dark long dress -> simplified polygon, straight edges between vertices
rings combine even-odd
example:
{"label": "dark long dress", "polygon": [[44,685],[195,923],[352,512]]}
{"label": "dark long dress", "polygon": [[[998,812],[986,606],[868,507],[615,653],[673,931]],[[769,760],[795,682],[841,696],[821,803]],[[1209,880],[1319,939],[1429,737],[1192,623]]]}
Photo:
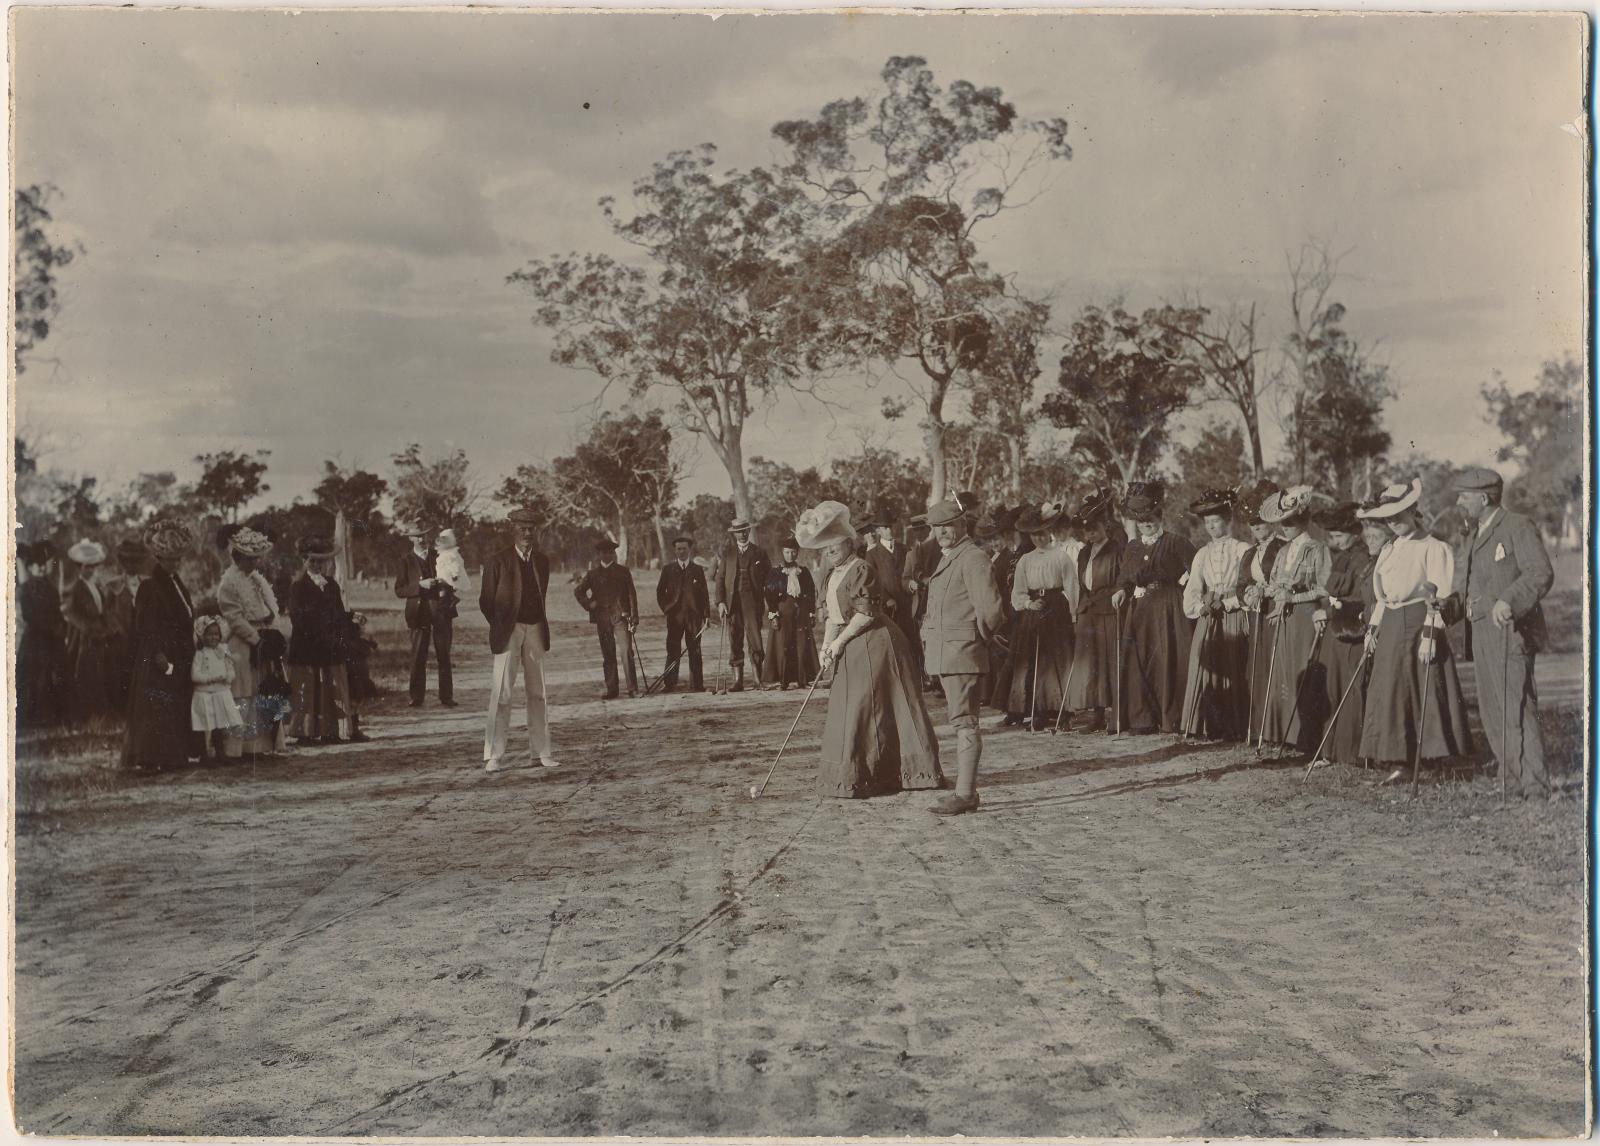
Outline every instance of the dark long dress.
{"label": "dark long dress", "polygon": [[[1266,620],[1264,599],[1254,607],[1246,606],[1249,635],[1249,718],[1247,728],[1247,743],[1255,744],[1260,736],[1264,702],[1267,694],[1267,681],[1273,667],[1271,654],[1273,630]],[[1278,553],[1285,543],[1283,538],[1275,536],[1262,543],[1252,545],[1241,560],[1237,596],[1245,602],[1249,588],[1264,590]],[[1263,572],[1258,576],[1255,572],[1258,555]]]}
{"label": "dark long dress", "polygon": [[1198,549],[1184,591],[1186,613],[1195,620],[1184,708],[1183,733],[1206,738],[1236,740],[1243,736],[1248,720],[1249,701],[1248,686],[1249,621],[1236,596],[1239,563],[1248,547],[1235,538],[1225,537]]}
{"label": "dark long dress", "polygon": [[819,674],[819,663],[811,622],[816,609],[815,585],[810,571],[802,565],[797,567],[800,595],[794,596],[788,592],[788,574],[782,565],[773,569],[764,588],[768,615],[777,614],[777,621],[770,625],[767,634],[766,671],[768,684],[808,686]]}
{"label": "dark long dress", "polygon": [[1115,704],[1118,626],[1111,599],[1117,587],[1117,577],[1125,540],[1120,525],[1112,524],[1110,538],[1091,554],[1092,547],[1086,544],[1078,553],[1079,606],[1075,632],[1074,665],[1069,678],[1067,704],[1069,711],[1110,708]]}
{"label": "dark long dress", "polygon": [[[1193,623],[1184,612],[1180,580],[1187,576],[1196,550],[1190,541],[1165,531],[1152,543],[1135,538],[1125,545],[1119,565],[1118,588],[1125,592],[1121,684],[1121,728],[1134,732],[1153,731],[1175,732],[1180,731]],[[1135,589],[1146,589],[1142,598],[1134,599]]]}
{"label": "dark long dress", "polygon": [[1325,728],[1326,744],[1321,757],[1334,762],[1353,764],[1359,761],[1364,711],[1364,686],[1358,677],[1363,674],[1365,619],[1370,613],[1370,605],[1364,605],[1364,588],[1369,596],[1373,559],[1359,541],[1348,548],[1333,554],[1326,609],[1328,625],[1319,654],[1325,672],[1326,704],[1330,717],[1337,708],[1338,716],[1331,729]]}
{"label": "dark long dress", "polygon": [[87,582],[79,578],[69,589],[62,608],[68,628],[67,645],[68,706],[73,723],[83,725],[111,711],[113,628],[106,607],[108,602],[102,590],[98,604]]}
{"label": "dark long dress", "polygon": [[[835,664],[821,744],[818,780],[819,793],[826,796],[857,798],[941,785],[937,736],[923,700],[916,661],[901,629],[883,617],[881,602],[874,598],[871,569],[864,560],[856,559],[842,569],[838,595],[842,612],[836,617],[829,615],[829,630],[846,625],[857,612],[873,618],[867,628],[847,642]],[[822,604],[825,612],[831,608],[826,587]]]}
{"label": "dark long dress", "polygon": [[[191,666],[194,656],[192,601],[179,578],[158,565],[152,574],[141,582],[136,599],[133,630],[134,664],[123,758],[124,766],[170,766],[183,764],[191,753]],[[171,671],[163,671],[156,658],[164,657]]]}
{"label": "dark long dress", "polygon": [[992,563],[1005,612],[1005,620],[990,642],[990,657],[991,671],[988,678],[988,694],[983,701],[992,707],[1006,709],[1011,687],[1012,656],[1015,646],[1018,617],[1011,605],[1011,593],[1016,567],[1020,558],[1020,553],[1007,546],[1001,549],[993,558]]}
{"label": "dark long dress", "polygon": [[327,577],[321,589],[306,574],[294,580],[289,593],[289,615],[293,626],[288,646],[288,676],[291,689],[291,734],[306,739],[333,739],[341,735],[341,721],[349,717],[348,680],[343,657],[342,638],[349,619],[337,581]]}
{"label": "dark long dress", "polygon": [[[1013,573],[1012,606],[1016,613],[1006,709],[1010,715],[1026,718],[1031,715],[1036,725],[1053,724],[1057,713],[1063,709],[1063,700],[1074,657],[1075,633],[1069,604],[1064,589],[1055,583],[1061,581],[1051,568],[1064,557],[1056,551],[1037,551],[1020,559]],[[1044,608],[1037,610],[1017,607],[1019,597],[1032,598],[1036,593]]]}
{"label": "dark long dress", "polygon": [[1324,641],[1317,638],[1316,623],[1324,598],[1331,562],[1327,545],[1304,533],[1287,542],[1274,559],[1272,585],[1286,586],[1297,599],[1268,599],[1263,623],[1270,643],[1262,652],[1269,657],[1270,688],[1261,701],[1263,743],[1284,745],[1309,753],[1317,748],[1328,713],[1324,667],[1319,657]]}
{"label": "dark long dress", "polygon": [[17,716],[19,728],[40,728],[57,724],[62,718],[60,705],[66,646],[59,594],[50,576],[26,579],[18,588],[17,609],[22,628],[17,651]]}

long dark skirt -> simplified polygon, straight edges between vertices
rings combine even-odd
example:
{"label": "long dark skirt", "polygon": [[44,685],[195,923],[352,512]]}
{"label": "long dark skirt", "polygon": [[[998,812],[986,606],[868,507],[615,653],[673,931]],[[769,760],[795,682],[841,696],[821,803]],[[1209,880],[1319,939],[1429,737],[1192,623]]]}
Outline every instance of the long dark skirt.
{"label": "long dark skirt", "polygon": [[1143,599],[1133,600],[1131,594],[1124,608],[1121,696],[1122,717],[1121,728],[1135,732],[1154,731],[1176,732],[1181,729],[1192,628],[1182,606],[1182,590],[1172,585],[1152,588]]}
{"label": "long dark skirt", "polygon": [[1067,703],[1069,711],[1109,708],[1114,704],[1117,647],[1117,620],[1114,614],[1083,614],[1078,618],[1074,635],[1074,667],[1070,674]]}
{"label": "long dark skirt", "polygon": [[63,679],[65,662],[65,645],[52,634],[25,631],[18,643],[16,674],[17,720],[20,728],[38,728],[56,725],[62,718],[61,698],[65,690]]}
{"label": "long dark skirt", "polygon": [[122,760],[123,767],[142,766],[164,767],[183,766],[197,744],[191,734],[191,684],[189,663],[175,664],[170,674],[158,673],[148,662],[149,658],[141,656],[133,674]]}
{"label": "long dark skirt", "polygon": [[942,778],[936,734],[923,700],[919,669],[903,633],[897,626],[880,620],[848,642],[835,666],[821,743],[818,788],[821,795],[854,798],[893,793],[904,789],[937,788]]}
{"label": "long dark skirt", "polygon": [[767,636],[767,653],[764,668],[766,683],[781,685],[792,684],[807,686],[816,678],[819,671],[818,655],[809,625],[800,613],[798,602],[786,599],[779,602],[778,621],[770,627]]}
{"label": "long dark skirt", "polygon": [[1008,713],[1017,716],[1033,715],[1037,719],[1053,723],[1056,714],[1061,708],[1074,657],[1074,627],[1066,601],[1057,591],[1046,597],[1046,608],[1039,612],[1025,610],[1019,613],[1013,644],[1013,660],[1005,706]]}
{"label": "long dark skirt", "polygon": [[1272,648],[1276,627],[1270,624],[1263,611],[1247,612],[1249,693],[1249,715],[1247,727],[1247,743],[1256,744],[1261,730],[1269,675],[1273,667]]}
{"label": "long dark skirt", "polygon": [[112,680],[111,649],[107,640],[89,638],[75,633],[68,646],[69,666],[69,699],[68,708],[73,724],[83,726],[112,711]]}
{"label": "long dark skirt", "polygon": [[1449,642],[1440,635],[1431,674],[1417,656],[1417,646],[1426,613],[1426,604],[1418,602],[1402,609],[1387,609],[1381,619],[1368,686],[1360,755],[1385,763],[1407,762],[1415,756],[1423,713],[1424,675],[1430,677],[1421,756],[1427,759],[1469,755],[1472,749],[1465,704]]}
{"label": "long dark skirt", "polygon": [[348,719],[351,710],[347,672],[344,663],[323,666],[294,664],[288,665],[288,677],[291,690],[291,710],[289,734],[298,738],[321,739],[341,737],[349,731]]}
{"label": "long dark skirt", "polygon": [[1363,662],[1364,644],[1362,640],[1343,640],[1325,635],[1319,656],[1324,667],[1330,717],[1336,708],[1339,716],[1331,729],[1324,728],[1327,742],[1322,754],[1326,760],[1353,765],[1360,760],[1365,700],[1364,682],[1359,679],[1366,671]]}
{"label": "long dark skirt", "polygon": [[1183,721],[1183,733],[1211,739],[1235,740],[1244,737],[1249,718],[1248,660],[1249,656],[1249,624],[1246,612],[1232,611],[1221,615],[1205,614],[1197,622],[1192,639]]}
{"label": "long dark skirt", "polygon": [[1320,658],[1321,645],[1316,636],[1313,603],[1298,603],[1276,616],[1266,615],[1262,621],[1269,643],[1260,652],[1270,661],[1271,683],[1262,699],[1261,716],[1264,743],[1286,745],[1308,753],[1316,750],[1329,712],[1325,668]]}
{"label": "long dark skirt", "polygon": [[986,678],[982,702],[991,707],[1005,709],[1011,688],[1011,677],[1015,637],[1017,629],[1017,619],[1014,615],[1007,618],[993,638],[988,643],[991,670]]}

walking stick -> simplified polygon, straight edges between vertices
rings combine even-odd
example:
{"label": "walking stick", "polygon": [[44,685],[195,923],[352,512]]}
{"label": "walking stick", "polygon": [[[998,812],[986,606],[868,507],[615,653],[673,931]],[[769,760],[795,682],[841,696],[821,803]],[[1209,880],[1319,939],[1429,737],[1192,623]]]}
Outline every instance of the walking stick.
{"label": "walking stick", "polygon": [[[1281,621],[1273,628],[1272,649],[1269,658],[1269,673],[1263,693],[1260,724],[1255,752],[1258,757],[1261,753],[1264,745],[1265,727],[1265,717],[1275,678],[1276,658],[1282,631]],[[1272,619],[1269,615],[1265,621],[1271,626]]]}
{"label": "walking stick", "polygon": [[1075,646],[1072,661],[1069,667],[1069,672],[1063,687],[1062,697],[1053,729],[1052,734],[1059,734],[1061,724],[1068,702],[1072,682],[1080,659]]}
{"label": "walking stick", "polygon": [[752,799],[758,799],[772,777],[808,703],[822,678],[823,672],[820,668],[818,673],[811,685],[772,764],[760,785],[752,785],[749,790],[749,794]]}
{"label": "walking stick", "polygon": [[1116,674],[1114,680],[1114,706],[1115,726],[1113,738],[1119,738],[1122,734],[1122,712],[1121,705],[1122,663],[1123,647],[1121,637],[1121,606],[1115,608],[1116,658]]}
{"label": "walking stick", "polygon": [[[1251,651],[1249,683],[1252,690],[1255,685],[1255,672],[1258,664],[1259,644],[1259,609],[1250,609],[1250,633]],[[1256,733],[1253,720],[1254,708],[1253,696],[1247,704],[1247,727],[1246,746]]]}
{"label": "walking stick", "polygon": [[[1438,640],[1436,637],[1433,656],[1425,666],[1423,689],[1420,699],[1421,709],[1418,720],[1417,746],[1413,761],[1410,795],[1414,799],[1417,792],[1421,761],[1423,753],[1428,710],[1431,706],[1431,674],[1433,666],[1438,657]],[[1424,632],[1428,625],[1428,618],[1436,606],[1436,590],[1429,583],[1427,596],[1428,600],[1423,622]],[[1422,637],[1419,633],[1419,645]]]}
{"label": "walking stick", "polygon": [[[1508,718],[1509,683],[1508,679],[1509,657],[1509,633],[1506,633],[1502,646],[1502,739],[1501,750],[1503,758],[1498,769],[1500,774],[1500,798],[1502,806],[1507,802],[1507,787],[1506,766],[1509,761],[1509,753],[1507,749],[1507,739],[1510,733]],[[1521,709],[1519,701],[1519,722],[1518,737],[1519,759],[1519,785],[1521,782],[1521,734],[1520,723]]]}
{"label": "walking stick", "polygon": [[1326,629],[1321,633],[1317,633],[1315,637],[1304,669],[1296,693],[1294,705],[1289,722],[1286,727],[1283,742],[1287,744],[1292,744],[1292,738],[1290,734],[1299,715],[1299,707],[1302,700],[1305,687],[1310,675],[1310,667],[1315,662],[1320,643],[1325,633]]}
{"label": "walking stick", "polygon": [[1335,728],[1344,704],[1354,687],[1359,682],[1370,652],[1364,648],[1362,657],[1329,721],[1322,739],[1308,764],[1302,783],[1308,780],[1312,770],[1321,763],[1327,763],[1321,759],[1321,754]]}
{"label": "walking stick", "polygon": [[1038,623],[1036,621],[1033,662],[1033,672],[1030,681],[1030,693],[1026,727],[1029,732],[1034,731],[1034,721],[1037,705],[1038,681],[1038,671],[1040,644],[1040,636]]}
{"label": "walking stick", "polygon": [[718,664],[717,686],[716,693],[720,694],[725,692],[725,663],[726,621],[719,623]]}

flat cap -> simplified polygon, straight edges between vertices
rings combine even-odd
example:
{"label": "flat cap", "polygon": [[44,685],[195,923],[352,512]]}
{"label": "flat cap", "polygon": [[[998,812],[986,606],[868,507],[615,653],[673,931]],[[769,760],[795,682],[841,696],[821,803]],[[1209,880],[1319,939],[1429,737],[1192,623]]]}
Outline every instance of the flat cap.
{"label": "flat cap", "polygon": [[1493,470],[1485,467],[1470,467],[1461,471],[1456,478],[1454,484],[1457,491],[1497,493],[1503,489],[1503,480],[1500,474]]}
{"label": "flat cap", "polygon": [[952,499],[948,499],[930,506],[927,511],[926,518],[928,524],[935,527],[952,524],[961,519],[964,514],[962,507],[958,502]]}

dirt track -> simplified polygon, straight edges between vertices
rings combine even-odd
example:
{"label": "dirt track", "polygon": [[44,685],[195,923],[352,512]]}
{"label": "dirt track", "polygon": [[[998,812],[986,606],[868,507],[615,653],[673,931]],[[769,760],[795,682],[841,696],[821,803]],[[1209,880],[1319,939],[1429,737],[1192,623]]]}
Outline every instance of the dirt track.
{"label": "dirt track", "polygon": [[[927,814],[928,793],[855,803],[815,799],[806,747],[821,731],[820,691],[765,799],[747,798],[799,704],[797,693],[599,702],[592,636],[571,622],[557,627],[556,740],[567,770],[484,775],[480,749],[486,666],[477,632],[460,635],[461,709],[381,707],[370,746],[314,749],[272,766],[186,771],[48,804],[19,824],[16,1101],[24,1129],[55,1134],[719,1134],[1558,1135],[1584,1130],[1581,800],[1497,808],[1492,784],[1428,786],[1415,804],[1356,770],[1301,779],[1299,768],[1166,739],[995,735],[987,743],[983,813],[944,823]],[[660,633],[647,633],[645,659],[659,666]]]}

